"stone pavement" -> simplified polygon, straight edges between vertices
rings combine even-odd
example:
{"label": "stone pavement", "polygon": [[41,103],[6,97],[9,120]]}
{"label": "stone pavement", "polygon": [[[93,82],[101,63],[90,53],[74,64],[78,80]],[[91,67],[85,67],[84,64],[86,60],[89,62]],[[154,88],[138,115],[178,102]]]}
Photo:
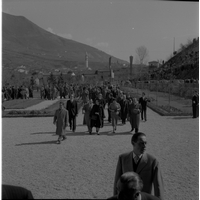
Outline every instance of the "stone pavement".
{"label": "stone pavement", "polygon": [[[120,154],[132,150],[131,142],[130,124],[122,125],[120,121],[116,134],[113,134],[111,125],[105,119],[105,125],[100,131],[100,136],[96,135],[94,130],[92,135],[88,135],[86,126],[82,125],[83,119],[83,115],[80,109],[77,121],[77,128],[75,133],[71,132],[68,127],[66,131],[67,139],[59,145],[55,143],[58,136],[55,135],[55,127],[53,124],[53,117],[17,118],[2,118],[2,183],[23,186],[31,190],[35,198],[64,199],[62,198],[89,199],[104,199],[112,196],[115,171],[118,157]],[[198,199],[199,191],[198,181],[199,167],[198,163],[199,156],[198,152],[199,140],[199,120],[188,117],[179,116],[173,117],[161,116],[147,108],[147,122],[140,122],[140,131],[146,133],[148,143],[147,148],[147,152],[155,156],[159,161],[162,171],[165,189],[165,200],[180,200],[184,199],[191,200]]]}

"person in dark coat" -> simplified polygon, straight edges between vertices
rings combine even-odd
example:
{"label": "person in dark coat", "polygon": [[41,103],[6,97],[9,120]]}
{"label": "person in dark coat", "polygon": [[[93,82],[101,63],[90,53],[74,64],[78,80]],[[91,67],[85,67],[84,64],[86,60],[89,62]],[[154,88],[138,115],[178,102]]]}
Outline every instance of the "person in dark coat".
{"label": "person in dark coat", "polygon": [[131,98],[129,99],[128,114],[131,126],[131,133],[135,128],[135,132],[136,134],[139,130],[140,116],[140,106],[136,98]]}
{"label": "person in dark coat", "polygon": [[74,94],[71,94],[70,96],[70,100],[67,101],[66,110],[67,108],[69,116],[69,120],[70,130],[72,130],[74,133],[76,129],[76,118],[78,114],[78,106],[76,100],[74,98]]}
{"label": "person in dark coat", "polygon": [[[107,97],[107,101],[108,107],[109,107],[113,100],[113,94],[109,91],[108,90]],[[109,109],[108,110],[108,122],[111,123],[111,113]]]}
{"label": "person in dark coat", "polygon": [[118,159],[116,170],[114,182],[114,190],[113,195],[117,195],[118,193],[117,183],[122,174],[126,173],[127,172],[134,172],[138,174],[142,180],[143,182],[143,187],[141,191],[149,194],[153,194],[161,200],[164,200],[164,184],[161,170],[161,166],[158,160],[152,155],[148,153],[146,153],[147,145],[147,141],[146,134],[142,133],[143,132],[138,132],[133,135],[131,139],[132,147],[133,145],[133,150],[125,153],[121,154]]}
{"label": "person in dark coat", "polygon": [[126,96],[124,93],[123,98],[120,102],[121,109],[120,113],[121,121],[122,119],[122,124],[126,124],[126,120],[128,112],[128,102],[126,98]]}
{"label": "person in dark coat", "polygon": [[65,130],[68,125],[68,114],[66,109],[64,109],[64,103],[62,102],[60,102],[59,105],[60,106],[59,109],[57,109],[54,115],[53,125],[54,123],[56,126],[56,135],[58,135],[59,136],[57,142],[57,144],[60,144],[61,140],[65,140],[66,138],[65,134]]}
{"label": "person in dark coat", "polygon": [[108,198],[108,200],[161,200],[157,197],[152,195],[145,192],[141,192],[143,187],[143,182],[138,174],[134,172],[127,172],[123,174],[122,174],[120,178],[117,183],[118,193],[118,194],[112,197]]}
{"label": "person in dark coat", "polygon": [[150,102],[150,100],[146,97],[144,91],[142,94],[142,97],[140,97],[139,102],[141,105],[141,119],[143,120],[144,118],[144,121],[147,121],[147,117],[146,113],[147,109],[147,102]]}
{"label": "person in dark coat", "polygon": [[99,93],[98,96],[100,106],[102,109],[103,114],[102,117],[102,128],[104,125],[104,121],[105,115],[104,111],[106,103],[106,102],[103,98],[103,97],[102,93]]}
{"label": "person in dark coat", "polygon": [[25,188],[19,186],[15,186],[11,185],[2,184],[2,199],[34,199],[31,191]]}
{"label": "person in dark coat", "polygon": [[96,99],[95,102],[95,104],[94,104],[90,113],[91,123],[91,131],[93,127],[97,127],[96,128],[97,135],[99,135],[99,130],[102,126],[102,124],[103,114],[102,109],[99,102],[99,99]]}
{"label": "person in dark coat", "polygon": [[197,92],[198,91],[195,91],[193,96],[192,99],[192,104],[193,118],[197,118],[199,115],[198,111],[199,113],[199,96]]}

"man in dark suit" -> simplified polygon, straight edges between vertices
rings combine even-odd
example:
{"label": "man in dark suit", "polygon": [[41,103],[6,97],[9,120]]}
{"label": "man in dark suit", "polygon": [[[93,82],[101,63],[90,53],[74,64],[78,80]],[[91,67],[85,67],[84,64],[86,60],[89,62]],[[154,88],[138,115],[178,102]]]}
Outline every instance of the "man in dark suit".
{"label": "man in dark suit", "polygon": [[117,183],[118,195],[108,198],[108,200],[146,200],[159,200],[159,198],[147,193],[141,191],[143,187],[143,183],[141,179],[137,173],[133,172],[125,172],[120,178]]}
{"label": "man in dark suit", "polygon": [[199,113],[198,109],[199,103],[199,96],[197,91],[195,91],[193,96],[192,99],[192,104],[193,118],[195,118],[199,116],[198,111]]}
{"label": "man in dark suit", "polygon": [[154,187],[154,195],[158,197],[162,200],[163,200],[163,192],[164,194],[163,181],[161,171],[159,163],[156,158],[151,155],[147,153],[145,153],[146,147],[147,142],[145,133],[140,132],[136,133],[132,136],[131,142],[133,146],[133,151],[120,155],[118,161],[115,175],[114,186],[114,195],[118,194],[117,193],[117,182],[122,174],[126,172],[130,172],[132,171],[138,173],[141,178],[143,182],[144,186],[142,190],[142,192],[146,192],[147,193],[152,194],[152,190]]}
{"label": "man in dark suit", "polygon": [[142,97],[140,97],[139,102],[141,105],[141,109],[142,107],[141,112],[141,117],[142,121],[144,117],[144,121],[147,121],[146,111],[147,109],[147,102],[150,102],[150,100],[146,97],[144,91],[142,94]]}
{"label": "man in dark suit", "polygon": [[32,194],[31,191],[27,190],[27,189],[22,187],[9,185],[4,185],[3,183],[2,188],[2,199],[34,199]]}
{"label": "man in dark suit", "polygon": [[126,124],[126,120],[128,113],[128,102],[125,94],[124,93],[123,98],[120,102],[121,109],[120,113],[122,122],[122,124]]}
{"label": "man in dark suit", "polygon": [[71,128],[74,133],[76,129],[76,118],[78,114],[78,108],[76,100],[74,98],[74,94],[71,94],[70,96],[70,100],[67,101],[66,110],[67,108],[69,116],[69,120],[70,130]]}

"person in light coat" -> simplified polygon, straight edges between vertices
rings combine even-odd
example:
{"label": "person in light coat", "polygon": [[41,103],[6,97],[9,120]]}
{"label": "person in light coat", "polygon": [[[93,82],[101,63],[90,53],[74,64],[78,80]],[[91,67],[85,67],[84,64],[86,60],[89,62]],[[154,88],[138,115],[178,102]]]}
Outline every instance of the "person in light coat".
{"label": "person in light coat", "polygon": [[61,142],[61,140],[65,140],[66,138],[65,134],[65,130],[68,125],[68,111],[64,108],[64,104],[65,103],[61,102],[59,104],[59,109],[57,109],[54,115],[53,125],[54,123],[56,126],[56,135],[58,135],[57,145],[58,144],[62,143]]}

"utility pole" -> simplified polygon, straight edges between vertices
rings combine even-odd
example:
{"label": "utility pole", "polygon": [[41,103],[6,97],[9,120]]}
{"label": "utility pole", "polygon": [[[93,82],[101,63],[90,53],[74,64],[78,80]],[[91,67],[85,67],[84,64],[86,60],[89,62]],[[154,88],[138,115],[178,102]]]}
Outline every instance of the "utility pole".
{"label": "utility pole", "polygon": [[85,55],[85,60],[86,68],[88,68],[88,56],[87,51]]}
{"label": "utility pole", "polygon": [[113,57],[109,57],[109,64],[110,76],[110,83],[111,85],[112,77],[111,64],[111,58]]}
{"label": "utility pole", "polygon": [[132,68],[133,56],[128,57],[130,58],[130,80],[132,80]]}

